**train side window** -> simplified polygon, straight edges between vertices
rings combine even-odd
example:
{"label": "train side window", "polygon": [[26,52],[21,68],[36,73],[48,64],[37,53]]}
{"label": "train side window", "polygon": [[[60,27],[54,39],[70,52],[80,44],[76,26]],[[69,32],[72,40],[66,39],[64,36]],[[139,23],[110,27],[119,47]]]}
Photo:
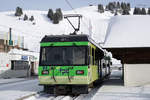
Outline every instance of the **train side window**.
{"label": "train side window", "polygon": [[95,65],[95,51],[93,47],[92,50],[92,65]]}
{"label": "train side window", "polygon": [[90,66],[91,62],[91,57],[90,52],[90,48],[89,46],[87,51],[88,59],[88,63]]}
{"label": "train side window", "polygon": [[46,61],[46,49],[44,48],[42,48],[42,56],[41,60],[44,61]]}

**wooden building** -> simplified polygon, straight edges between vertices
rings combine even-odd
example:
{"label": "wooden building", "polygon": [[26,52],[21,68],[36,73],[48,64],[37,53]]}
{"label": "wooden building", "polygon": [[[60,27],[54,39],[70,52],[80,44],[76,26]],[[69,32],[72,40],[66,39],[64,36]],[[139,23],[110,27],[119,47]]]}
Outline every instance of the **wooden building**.
{"label": "wooden building", "polygon": [[124,85],[127,86],[140,86],[150,84],[150,41],[150,27],[149,29],[150,23],[150,16],[144,15],[146,16],[136,16],[130,15],[132,16],[122,16],[114,17],[110,27],[107,29],[109,29],[107,35],[104,45],[104,49],[105,47],[108,51],[112,52],[114,58],[116,58],[122,62],[124,68],[123,73],[124,71]]}

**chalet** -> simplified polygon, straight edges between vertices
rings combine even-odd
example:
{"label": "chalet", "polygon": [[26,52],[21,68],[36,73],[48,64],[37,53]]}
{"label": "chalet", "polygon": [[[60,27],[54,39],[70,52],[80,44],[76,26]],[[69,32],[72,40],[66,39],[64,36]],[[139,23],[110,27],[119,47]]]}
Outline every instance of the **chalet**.
{"label": "chalet", "polygon": [[145,85],[150,84],[150,16],[148,15],[129,15],[127,16],[120,16],[114,17],[111,21],[110,25],[108,28],[107,35],[104,44],[104,49],[105,47],[108,51],[112,52],[114,58],[116,58],[122,62],[124,71],[124,85],[127,86],[141,86]]}

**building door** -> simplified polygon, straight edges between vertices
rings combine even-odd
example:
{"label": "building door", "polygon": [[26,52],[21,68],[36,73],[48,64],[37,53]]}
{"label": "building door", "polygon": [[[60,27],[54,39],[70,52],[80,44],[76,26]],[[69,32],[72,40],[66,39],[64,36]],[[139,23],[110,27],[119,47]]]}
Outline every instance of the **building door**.
{"label": "building door", "polygon": [[34,62],[31,62],[31,76],[33,76],[35,71],[34,70]]}

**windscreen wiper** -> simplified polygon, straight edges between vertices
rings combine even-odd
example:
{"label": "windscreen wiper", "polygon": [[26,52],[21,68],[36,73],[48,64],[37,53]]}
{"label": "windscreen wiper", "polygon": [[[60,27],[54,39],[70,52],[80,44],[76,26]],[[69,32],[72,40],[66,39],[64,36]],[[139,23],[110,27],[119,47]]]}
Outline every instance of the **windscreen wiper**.
{"label": "windscreen wiper", "polygon": [[70,71],[69,70],[74,68],[72,66],[70,69],[70,67],[66,70],[68,70],[68,78],[70,83],[71,81],[71,79],[69,73],[70,75]]}
{"label": "windscreen wiper", "polygon": [[55,66],[52,67],[53,72],[52,77],[56,83],[55,74],[54,76],[55,72],[54,69],[55,71]]}

